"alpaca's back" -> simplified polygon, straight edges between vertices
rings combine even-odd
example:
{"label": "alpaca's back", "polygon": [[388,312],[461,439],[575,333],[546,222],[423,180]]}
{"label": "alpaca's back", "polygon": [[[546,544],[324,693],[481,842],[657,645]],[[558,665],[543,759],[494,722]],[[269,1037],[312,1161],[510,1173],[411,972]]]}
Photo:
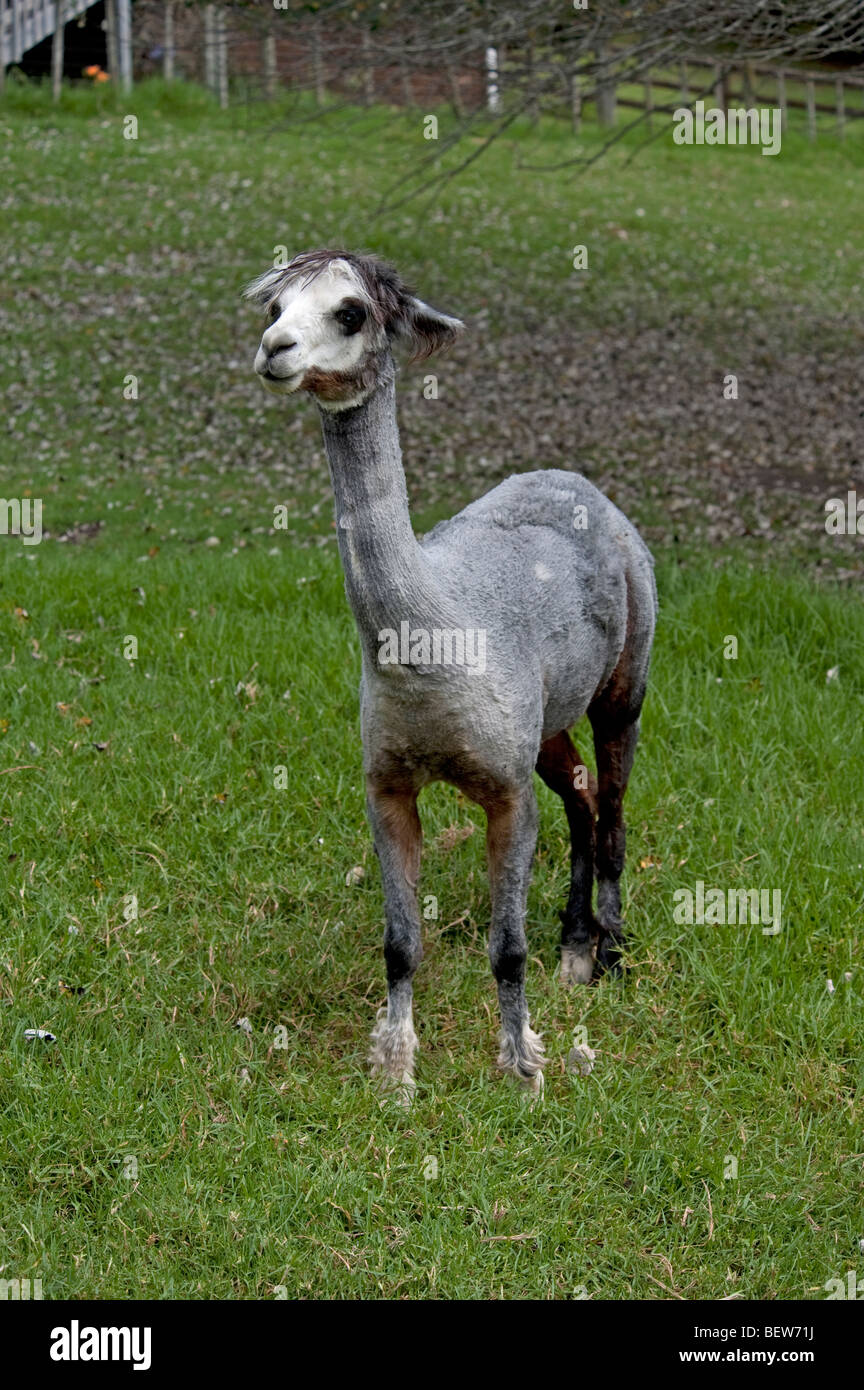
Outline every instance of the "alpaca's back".
{"label": "alpaca's back", "polygon": [[519,683],[539,676],[544,685],[544,730],[551,733],[572,725],[613,674],[629,631],[635,656],[649,652],[657,604],[651,557],[642,540],[624,515],[583,476],[558,469],[514,475],[428,534],[422,544],[440,580],[465,615],[465,621],[486,628],[488,660]]}

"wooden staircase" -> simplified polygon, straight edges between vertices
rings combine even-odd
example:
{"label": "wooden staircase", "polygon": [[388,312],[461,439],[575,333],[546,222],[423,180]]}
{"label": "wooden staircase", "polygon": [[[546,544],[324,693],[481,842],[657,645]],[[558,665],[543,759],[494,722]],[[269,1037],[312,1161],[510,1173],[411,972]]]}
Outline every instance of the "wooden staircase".
{"label": "wooden staircase", "polygon": [[[5,67],[19,62],[25,53],[53,34],[55,29],[56,9],[55,0],[0,0],[0,60]],[[86,11],[96,0],[63,0],[62,15],[64,24]]]}

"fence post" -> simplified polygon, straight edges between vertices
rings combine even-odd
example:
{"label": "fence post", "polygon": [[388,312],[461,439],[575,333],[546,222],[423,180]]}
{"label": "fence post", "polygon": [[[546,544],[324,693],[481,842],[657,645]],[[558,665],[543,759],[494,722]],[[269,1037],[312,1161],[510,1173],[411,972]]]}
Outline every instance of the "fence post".
{"label": "fence post", "polygon": [[689,93],[688,67],[686,61],[680,64],[680,94],[682,106],[688,107],[690,99]]}
{"label": "fence post", "polygon": [[727,104],[727,80],[720,65],[715,65],[714,73],[715,73],[714,89],[716,106],[725,111]]}
{"label": "fence post", "polygon": [[844,86],[842,76],[838,75],[835,80],[836,92],[836,104],[837,126],[838,134],[841,139],[845,136],[845,107]]}
{"label": "fence post", "polygon": [[574,70],[570,76],[570,103],[572,132],[578,134],[581,126],[582,106],[582,96],[580,74]]}
{"label": "fence post", "polygon": [[488,45],[485,50],[485,67],[486,101],[487,109],[491,112],[496,112],[499,108],[498,57],[496,48]]}
{"label": "fence post", "polygon": [[321,37],[321,21],[316,19],[313,25],[312,36],[314,80],[315,84],[316,104],[323,107],[326,103],[326,89]]}
{"label": "fence post", "polygon": [[105,0],[106,59],[108,71],[115,84],[119,76],[119,62],[117,42],[117,29],[115,0]]}
{"label": "fence post", "polygon": [[652,84],[649,79],[644,85],[644,98],[646,125],[649,131],[653,128],[653,105]]}
{"label": "fence post", "polygon": [[807,116],[808,136],[812,141],[816,136],[815,86],[809,77],[806,81],[806,94]]}
{"label": "fence post", "polygon": [[373,105],[375,101],[374,70],[371,37],[368,31],[364,26],[362,38],[363,63],[364,102],[367,107]]}
{"label": "fence post", "polygon": [[132,26],[130,0],[116,0],[116,34],[118,54],[118,64],[121,88],[124,93],[131,93],[133,81],[132,50]]}
{"label": "fence post", "polygon": [[457,74],[452,64],[448,61],[445,66],[451,93],[451,99],[453,110],[457,120],[461,120],[464,116]]}
{"label": "fence post", "polygon": [[228,71],[228,60],[225,10],[219,5],[215,13],[216,57],[216,72],[218,96],[220,108],[227,109],[229,102]]}
{"label": "fence post", "polygon": [[174,0],[166,0],[164,8],[163,74],[164,80],[169,81],[174,79],[175,72],[174,65],[175,52],[174,23]]}
{"label": "fence post", "polygon": [[403,57],[400,61],[400,70],[403,95],[403,102],[407,109],[411,110],[415,106],[413,87],[410,70]]}
{"label": "fence post", "polygon": [[785,71],[781,69],[777,71],[777,94],[778,104],[781,114],[781,131],[785,134],[787,127],[787,107],[786,90]]}
{"label": "fence post", "polygon": [[12,58],[15,63],[20,61],[22,46],[22,18],[19,0],[13,0],[12,9]]}
{"label": "fence post", "polygon": [[52,40],[51,59],[52,85],[52,98],[54,102],[58,102],[61,96],[64,61],[64,50],[65,22],[64,18],[65,0],[54,0],[54,31]]}
{"label": "fence post", "polygon": [[205,4],[203,13],[204,41],[205,86],[211,93],[215,91],[214,34],[214,10],[212,4]]}
{"label": "fence post", "polygon": [[753,64],[749,62],[744,62],[742,73],[743,103],[747,108],[752,107],[755,103],[755,90],[756,84]]}
{"label": "fence post", "polygon": [[269,33],[264,37],[263,50],[265,93],[267,101],[274,101],[276,97],[278,76],[276,39],[274,33]]}
{"label": "fence post", "polygon": [[536,84],[536,51],[533,38],[529,38],[527,42],[526,65],[527,88],[529,95],[527,114],[532,124],[536,124],[540,115]]}
{"label": "fence post", "polygon": [[616,113],[616,91],[614,79],[610,70],[606,65],[608,50],[606,44],[600,44],[596,50],[597,64],[595,89],[596,93],[595,100],[596,111],[599,123],[604,126],[614,125]]}

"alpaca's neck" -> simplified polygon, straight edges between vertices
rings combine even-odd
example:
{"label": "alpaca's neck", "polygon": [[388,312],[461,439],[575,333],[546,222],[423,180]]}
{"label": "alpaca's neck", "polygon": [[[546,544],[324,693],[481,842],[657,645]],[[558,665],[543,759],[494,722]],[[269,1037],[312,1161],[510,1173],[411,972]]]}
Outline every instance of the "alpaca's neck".
{"label": "alpaca's neck", "polygon": [[374,661],[382,629],[398,630],[402,621],[428,626],[440,611],[441,602],[430,566],[412,531],[396,416],[393,365],[388,361],[374,392],[363,405],[337,412],[321,411],[324,439],[334,491],[337,534],[349,600],[366,654]]}

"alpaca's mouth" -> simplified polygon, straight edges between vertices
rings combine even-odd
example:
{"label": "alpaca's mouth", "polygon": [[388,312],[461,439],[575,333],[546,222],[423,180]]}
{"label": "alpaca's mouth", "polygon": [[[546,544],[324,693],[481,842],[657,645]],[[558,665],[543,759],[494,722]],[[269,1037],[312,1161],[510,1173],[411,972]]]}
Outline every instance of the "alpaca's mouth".
{"label": "alpaca's mouth", "polygon": [[279,392],[290,392],[295,390],[299,387],[303,374],[302,372],[294,373],[287,377],[275,375],[268,370],[258,372],[260,380],[270,389]]}

